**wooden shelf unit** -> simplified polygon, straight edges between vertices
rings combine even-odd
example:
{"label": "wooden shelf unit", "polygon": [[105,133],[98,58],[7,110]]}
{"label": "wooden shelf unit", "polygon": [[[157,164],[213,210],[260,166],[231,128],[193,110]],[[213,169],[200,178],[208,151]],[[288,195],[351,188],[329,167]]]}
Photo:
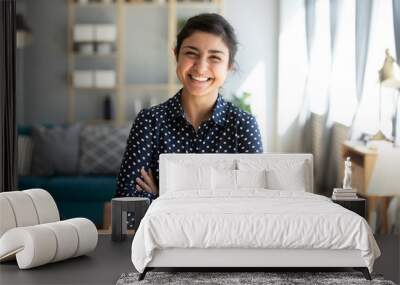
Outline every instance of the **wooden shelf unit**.
{"label": "wooden shelf unit", "polygon": [[[201,2],[195,1],[179,1],[175,0],[161,1],[134,1],[116,0],[112,3],[92,2],[85,4],[78,3],[76,0],[66,0],[68,3],[68,95],[68,119],[69,123],[73,123],[77,121],[76,114],[76,97],[83,92],[113,92],[115,101],[114,112],[115,116],[114,121],[116,125],[122,125],[126,120],[125,104],[129,91],[144,91],[149,92],[156,91],[161,91],[172,96],[180,87],[175,72],[176,64],[174,55],[170,52],[168,58],[168,71],[167,82],[155,82],[150,84],[144,83],[129,83],[125,81],[124,69],[126,64],[124,51],[125,38],[124,40],[126,18],[125,8],[130,7],[141,7],[145,6],[150,9],[154,8],[165,7],[167,13],[168,29],[167,41],[168,49],[174,47],[177,33],[178,11],[181,7],[186,11],[185,14],[192,9],[193,15],[197,14],[202,10],[212,9],[218,13],[223,14],[223,0],[214,0]],[[76,9],[90,9],[94,7],[101,7],[115,10],[115,21],[117,37],[114,44],[115,50],[111,55],[103,55],[95,54],[86,55],[75,52],[74,48],[76,44],[73,39],[73,28],[76,23]],[[76,66],[76,61],[81,59],[97,61],[113,60],[115,65],[116,79],[116,84],[115,88],[76,88],[73,84],[72,76]],[[95,122],[100,118],[93,118]]]}

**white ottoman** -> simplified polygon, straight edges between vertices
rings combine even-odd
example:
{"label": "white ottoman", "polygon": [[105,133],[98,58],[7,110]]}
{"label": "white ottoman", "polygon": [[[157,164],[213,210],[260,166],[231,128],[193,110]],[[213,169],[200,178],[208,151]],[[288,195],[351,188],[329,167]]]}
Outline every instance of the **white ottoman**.
{"label": "white ottoman", "polygon": [[32,190],[7,192],[0,193],[0,262],[16,258],[18,265],[20,269],[27,269],[45,264],[83,255],[95,249],[98,239],[98,235],[96,227],[90,220],[83,218],[76,218],[63,221],[59,221],[59,215],[57,207],[54,200],[47,191],[40,189],[30,189]]}

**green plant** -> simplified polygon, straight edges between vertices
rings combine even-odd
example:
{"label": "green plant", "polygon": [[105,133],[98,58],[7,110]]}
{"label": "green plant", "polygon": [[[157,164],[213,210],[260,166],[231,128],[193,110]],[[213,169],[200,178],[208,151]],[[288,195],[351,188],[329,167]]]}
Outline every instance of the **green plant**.
{"label": "green plant", "polygon": [[248,113],[251,113],[251,108],[250,104],[245,101],[251,97],[251,93],[247,92],[243,92],[241,95],[236,95],[235,93],[232,97],[232,103],[244,111]]}

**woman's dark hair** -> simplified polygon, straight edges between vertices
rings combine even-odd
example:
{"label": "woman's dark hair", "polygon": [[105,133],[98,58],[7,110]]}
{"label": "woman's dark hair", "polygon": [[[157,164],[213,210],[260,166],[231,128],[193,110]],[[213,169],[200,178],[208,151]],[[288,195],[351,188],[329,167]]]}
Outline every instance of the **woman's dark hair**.
{"label": "woman's dark hair", "polygon": [[223,42],[225,43],[228,48],[229,52],[229,66],[233,65],[237,49],[238,44],[234,30],[227,20],[220,15],[215,13],[204,13],[192,17],[188,19],[181,30],[177,35],[176,54],[178,56],[181,46],[184,40],[189,37],[194,33],[198,31],[209,33],[213,34],[222,38]]}

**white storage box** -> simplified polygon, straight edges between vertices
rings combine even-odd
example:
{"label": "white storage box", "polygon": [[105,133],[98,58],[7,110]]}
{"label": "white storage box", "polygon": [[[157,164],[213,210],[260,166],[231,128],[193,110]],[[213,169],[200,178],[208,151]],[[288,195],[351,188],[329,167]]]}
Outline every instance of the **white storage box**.
{"label": "white storage box", "polygon": [[111,55],[113,52],[113,48],[112,43],[110,43],[102,42],[97,44],[97,49],[96,47],[97,54],[104,55]]}
{"label": "white storage box", "polygon": [[116,74],[114,70],[96,70],[95,72],[94,79],[95,77],[94,83],[95,81],[95,87],[102,88],[111,88],[115,87],[116,83]]}
{"label": "white storage box", "polygon": [[94,27],[93,25],[85,24],[78,24],[74,26],[74,29],[73,38],[75,42],[84,42],[93,41],[94,39]]}
{"label": "white storage box", "polygon": [[93,55],[94,53],[94,45],[91,43],[82,43],[78,44],[78,53],[82,55]]}
{"label": "white storage box", "polygon": [[114,42],[116,39],[116,29],[115,25],[109,24],[104,24],[100,25],[96,25],[95,28],[95,41],[104,42]]}
{"label": "white storage box", "polygon": [[75,87],[82,88],[88,88],[93,87],[94,83],[93,78],[93,72],[89,70],[75,70],[73,76],[73,82]]}

